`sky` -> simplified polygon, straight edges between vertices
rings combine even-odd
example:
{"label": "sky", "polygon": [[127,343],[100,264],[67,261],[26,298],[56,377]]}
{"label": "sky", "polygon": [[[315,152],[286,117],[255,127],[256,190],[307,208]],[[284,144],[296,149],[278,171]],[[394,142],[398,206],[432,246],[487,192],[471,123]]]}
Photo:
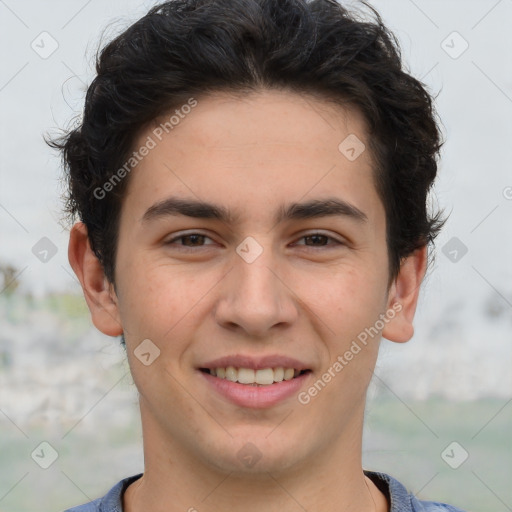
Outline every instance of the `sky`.
{"label": "sky", "polygon": [[[442,150],[438,181],[432,198],[433,204],[451,215],[437,242],[435,262],[424,284],[417,317],[417,338],[428,340],[429,345],[412,344],[399,352],[390,349],[389,355],[398,364],[403,356],[417,362],[428,358],[430,347],[442,346],[446,357],[459,358],[460,365],[471,364],[476,358],[483,364],[497,362],[501,369],[492,378],[499,379],[511,362],[512,292],[512,47],[512,0],[376,0],[368,2],[381,13],[385,22],[399,39],[407,68],[436,96],[436,107],[442,122],[446,142]],[[94,75],[94,54],[100,42],[109,40],[143,14],[155,2],[135,0],[54,0],[46,2],[31,0],[0,0],[0,263],[10,263],[18,269],[22,288],[38,295],[57,290],[81,291],[67,260],[68,229],[62,222],[62,172],[58,155],[45,145],[43,136],[68,127],[80,113],[86,89]],[[454,372],[454,382],[461,376]]]}

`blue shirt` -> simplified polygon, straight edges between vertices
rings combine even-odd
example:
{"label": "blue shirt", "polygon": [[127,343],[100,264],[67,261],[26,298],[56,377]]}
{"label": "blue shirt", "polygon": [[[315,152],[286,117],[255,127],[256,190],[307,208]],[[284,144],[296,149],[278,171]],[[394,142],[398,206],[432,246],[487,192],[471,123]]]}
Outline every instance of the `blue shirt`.
{"label": "blue shirt", "polygon": [[[378,472],[364,471],[365,475],[369,477],[387,498],[390,505],[389,512],[463,512],[462,510],[453,506],[438,502],[418,500],[414,495],[409,493],[403,485],[397,480],[386,474]],[[126,488],[133,482],[142,476],[142,473],[128,477],[120,481],[109,490],[106,495],[86,504],[68,509],[63,512],[123,512],[122,501],[122,496]]]}

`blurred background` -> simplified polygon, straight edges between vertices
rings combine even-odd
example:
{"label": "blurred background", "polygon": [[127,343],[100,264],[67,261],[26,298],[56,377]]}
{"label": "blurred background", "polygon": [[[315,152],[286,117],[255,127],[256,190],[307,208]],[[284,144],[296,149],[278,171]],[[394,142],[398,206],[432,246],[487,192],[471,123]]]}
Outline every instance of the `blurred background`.
{"label": "blurred background", "polygon": [[[448,502],[470,511],[512,510],[512,163],[512,0],[370,0],[399,39],[407,68],[434,93],[446,140],[432,204],[451,214],[437,243],[435,259],[424,285],[416,319],[416,335],[408,344],[394,344],[383,339],[379,360],[369,392],[364,437],[364,468],[391,473],[421,498]],[[92,326],[81,290],[67,260],[68,227],[61,222],[61,173],[59,157],[44,144],[43,135],[68,127],[81,112],[86,88],[92,79],[94,54],[99,44],[113,38],[157,2],[136,0],[48,0],[0,0],[0,511],[59,511],[103,495],[117,480],[143,471],[142,439],[136,391],[119,340],[102,335]]]}

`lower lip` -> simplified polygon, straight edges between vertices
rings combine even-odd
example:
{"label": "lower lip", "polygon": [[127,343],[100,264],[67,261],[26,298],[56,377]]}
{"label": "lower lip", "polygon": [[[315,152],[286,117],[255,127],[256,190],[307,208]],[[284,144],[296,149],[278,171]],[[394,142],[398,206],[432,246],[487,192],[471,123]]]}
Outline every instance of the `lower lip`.
{"label": "lower lip", "polygon": [[199,370],[208,383],[220,394],[238,406],[252,408],[266,408],[271,407],[292,396],[297,395],[300,389],[311,372],[307,372],[287,381],[283,381],[269,385],[254,386],[250,385],[242,384],[213,376],[210,374]]}

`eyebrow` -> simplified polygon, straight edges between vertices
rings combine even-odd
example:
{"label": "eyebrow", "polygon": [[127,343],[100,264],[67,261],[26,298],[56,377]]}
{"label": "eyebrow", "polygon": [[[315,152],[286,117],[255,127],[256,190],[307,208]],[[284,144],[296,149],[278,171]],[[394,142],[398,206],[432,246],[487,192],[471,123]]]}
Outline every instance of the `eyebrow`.
{"label": "eyebrow", "polygon": [[[215,219],[228,224],[235,224],[240,218],[240,214],[232,212],[223,206],[198,200],[173,197],[169,197],[149,207],[140,220],[144,223],[165,217],[182,215],[194,218],[207,219]],[[300,203],[292,203],[288,205],[281,205],[277,211],[274,220],[275,224],[288,220],[298,220],[311,219],[328,216],[338,216],[347,217],[359,222],[368,221],[365,213],[353,205],[339,198],[332,197],[325,199],[318,199]]]}

